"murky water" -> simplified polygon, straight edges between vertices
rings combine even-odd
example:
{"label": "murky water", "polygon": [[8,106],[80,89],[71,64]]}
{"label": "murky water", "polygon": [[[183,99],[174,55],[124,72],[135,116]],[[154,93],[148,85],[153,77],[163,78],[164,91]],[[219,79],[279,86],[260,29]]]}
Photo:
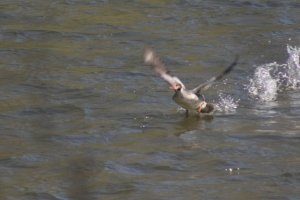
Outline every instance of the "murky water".
{"label": "murky water", "polygon": [[[0,76],[0,199],[179,199],[300,199],[300,92],[299,88],[300,4],[297,0],[277,1],[256,0],[252,1],[237,0],[231,1],[164,0],[134,1],[79,0],[31,1],[2,0],[0,4],[1,71]],[[143,64],[142,55],[145,46],[153,47],[176,75],[180,77],[189,87],[193,87],[224,69],[233,59],[236,54],[240,54],[240,63],[226,79],[218,83],[205,94],[207,99],[217,104],[219,110],[214,116],[185,118],[184,114],[171,99],[172,94],[165,83]]]}

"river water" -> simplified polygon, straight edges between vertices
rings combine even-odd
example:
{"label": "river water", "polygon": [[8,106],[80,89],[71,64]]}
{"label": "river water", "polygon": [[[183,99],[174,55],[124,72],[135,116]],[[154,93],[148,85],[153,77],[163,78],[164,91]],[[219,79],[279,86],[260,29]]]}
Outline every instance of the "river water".
{"label": "river water", "polygon": [[[173,199],[285,199],[294,200],[300,198],[300,68],[299,64],[300,44],[300,3],[296,0],[277,1],[259,0],[143,0],[139,1],[93,0],[27,0],[2,0],[0,4],[0,53],[1,57],[0,90],[0,199],[41,199],[45,200],[98,199]],[[186,118],[183,111],[171,100],[172,93],[167,86],[149,67],[144,65],[142,57],[143,49],[148,46],[154,48],[169,68],[189,87],[193,87],[222,71],[238,54],[240,58],[238,66],[222,81],[217,83],[205,93],[207,100],[216,103],[218,110],[214,115],[207,117],[191,116]]]}

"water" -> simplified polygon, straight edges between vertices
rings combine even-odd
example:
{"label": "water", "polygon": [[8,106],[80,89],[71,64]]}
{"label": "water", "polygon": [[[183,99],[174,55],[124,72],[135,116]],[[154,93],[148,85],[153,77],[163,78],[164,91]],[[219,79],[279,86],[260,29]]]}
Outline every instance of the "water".
{"label": "water", "polygon": [[[281,2],[259,0],[251,1],[199,1],[195,0],[155,1],[82,1],[78,0],[56,1],[4,1],[0,3],[1,77],[0,94],[0,199],[179,199],[299,199],[300,193],[299,126],[300,106],[299,79],[300,17],[300,5],[297,1],[289,0]],[[175,75],[179,76],[187,87],[193,87],[222,71],[234,58],[235,54],[240,54],[240,64],[224,80],[217,83],[205,93],[206,100],[216,103],[218,110],[213,116],[194,116],[187,118],[171,99],[172,94],[165,83],[143,64],[142,57],[143,49],[147,46],[153,47]]]}
{"label": "water", "polygon": [[262,101],[275,101],[278,95],[278,92],[283,92],[289,89],[298,89],[300,85],[300,66],[299,62],[300,48],[292,47],[288,45],[287,50],[289,57],[286,64],[277,64],[276,62],[262,65],[256,67],[253,78],[250,79],[250,83],[246,87],[249,92],[253,97]]}

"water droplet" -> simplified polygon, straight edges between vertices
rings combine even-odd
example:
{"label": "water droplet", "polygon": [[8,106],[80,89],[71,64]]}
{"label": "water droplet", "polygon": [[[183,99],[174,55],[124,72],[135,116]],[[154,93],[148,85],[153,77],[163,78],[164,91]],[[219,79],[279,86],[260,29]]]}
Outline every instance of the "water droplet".
{"label": "water droplet", "polygon": [[287,50],[289,57],[286,64],[278,64],[275,62],[258,66],[256,68],[253,76],[250,80],[248,86],[246,86],[250,95],[256,99],[263,101],[272,101],[276,100],[278,92],[283,90],[287,88],[292,89],[299,88],[300,82],[300,63],[299,65],[300,48],[292,47],[288,45]]}

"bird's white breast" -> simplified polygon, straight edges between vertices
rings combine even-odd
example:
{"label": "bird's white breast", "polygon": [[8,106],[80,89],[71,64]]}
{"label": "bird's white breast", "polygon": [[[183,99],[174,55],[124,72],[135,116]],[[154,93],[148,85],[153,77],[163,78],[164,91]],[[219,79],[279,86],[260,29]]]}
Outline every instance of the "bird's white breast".
{"label": "bird's white breast", "polygon": [[199,100],[198,96],[194,94],[194,93],[187,90],[182,89],[182,90],[176,92],[173,97],[173,100],[182,107],[188,110],[193,110],[197,109],[197,108],[199,104]]}

